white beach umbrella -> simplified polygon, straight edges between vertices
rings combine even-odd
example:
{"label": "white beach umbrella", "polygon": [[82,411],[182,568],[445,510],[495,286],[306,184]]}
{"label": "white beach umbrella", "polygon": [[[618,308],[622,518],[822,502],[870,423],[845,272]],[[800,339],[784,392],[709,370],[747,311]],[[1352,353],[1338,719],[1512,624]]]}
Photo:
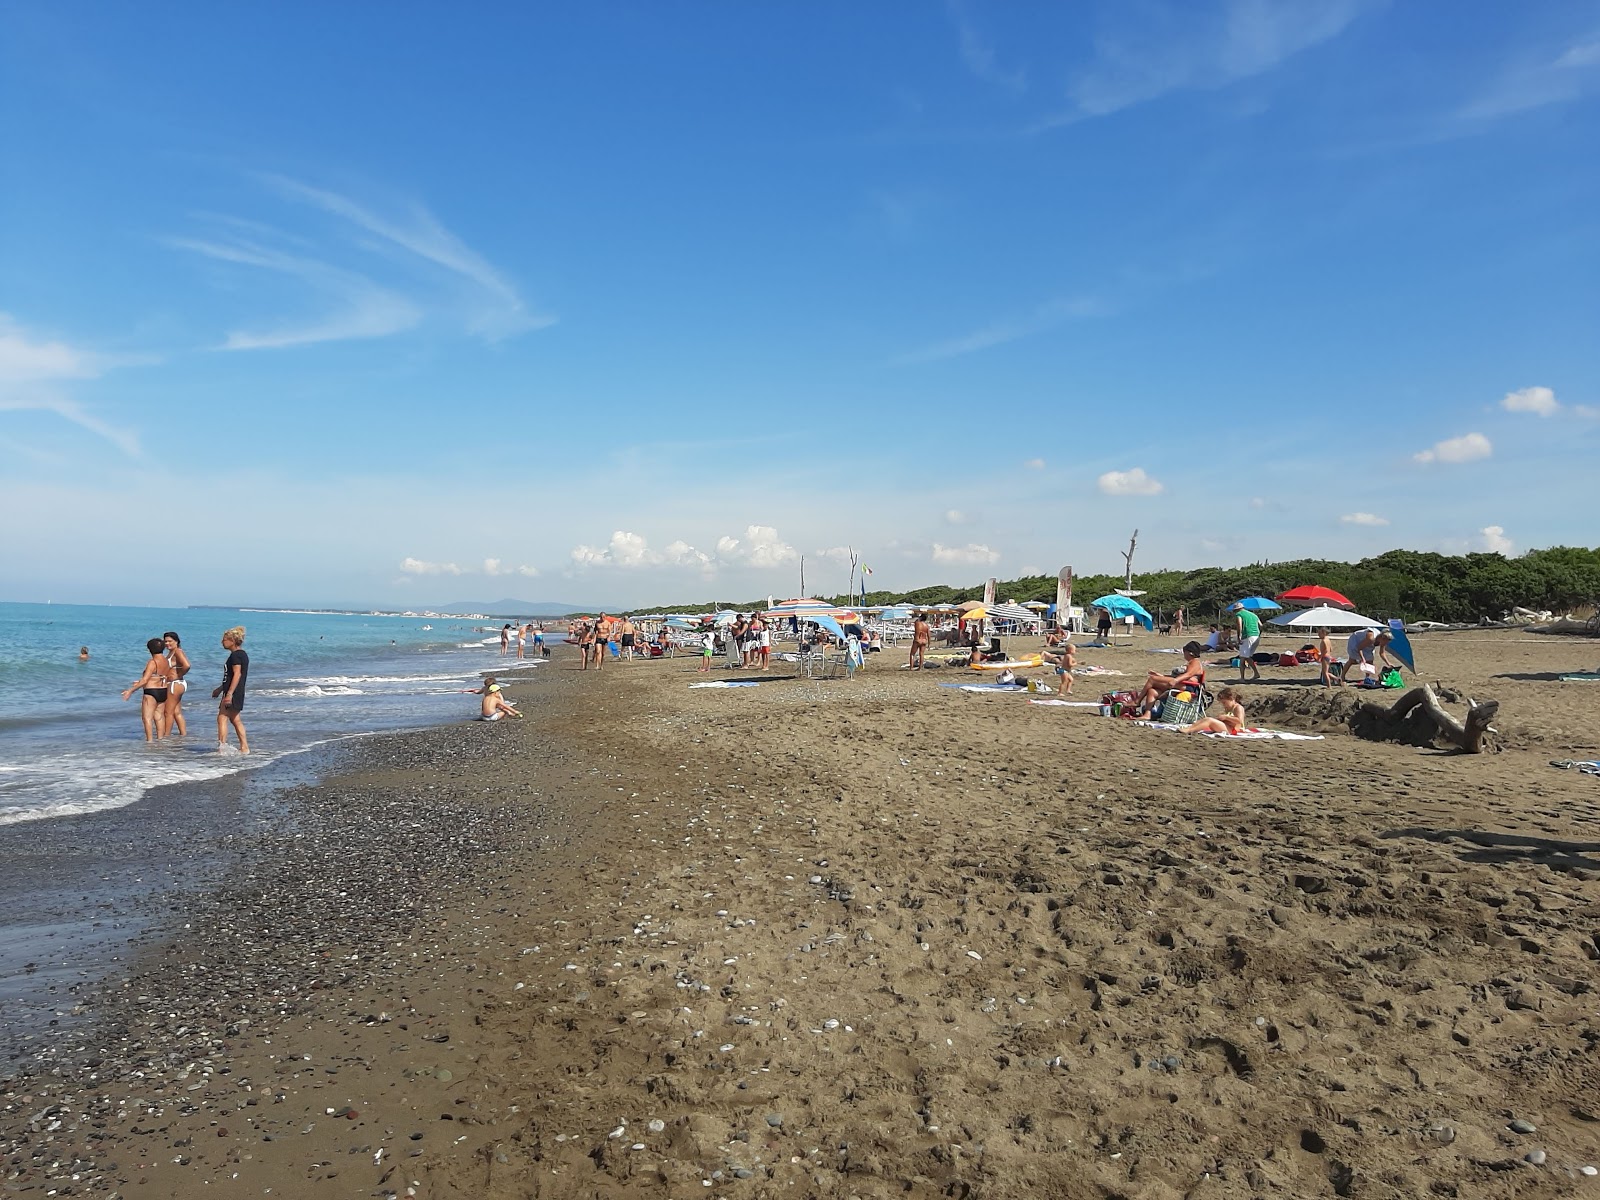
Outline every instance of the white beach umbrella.
{"label": "white beach umbrella", "polygon": [[1356,613],[1327,606],[1319,607],[1284,614],[1269,621],[1270,625],[1299,629],[1311,629],[1322,627],[1333,629],[1353,629],[1381,627],[1383,623]]}

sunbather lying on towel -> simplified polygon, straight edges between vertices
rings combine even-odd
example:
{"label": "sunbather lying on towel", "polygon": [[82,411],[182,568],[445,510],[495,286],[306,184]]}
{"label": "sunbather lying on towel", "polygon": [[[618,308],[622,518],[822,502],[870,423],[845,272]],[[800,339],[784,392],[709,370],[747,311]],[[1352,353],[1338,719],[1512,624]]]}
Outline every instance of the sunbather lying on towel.
{"label": "sunbather lying on towel", "polygon": [[1236,734],[1245,728],[1245,715],[1240,696],[1235,689],[1228,687],[1221,690],[1216,697],[1221,709],[1217,716],[1208,716],[1181,728],[1182,733],[1203,733]]}

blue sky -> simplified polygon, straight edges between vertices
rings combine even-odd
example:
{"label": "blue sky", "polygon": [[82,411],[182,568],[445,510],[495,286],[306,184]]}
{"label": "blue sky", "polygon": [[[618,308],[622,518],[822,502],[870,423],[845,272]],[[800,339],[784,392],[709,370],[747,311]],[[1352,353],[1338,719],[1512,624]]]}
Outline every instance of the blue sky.
{"label": "blue sky", "polygon": [[843,590],[851,546],[889,590],[1035,572],[1115,570],[1134,527],[1143,568],[1375,553],[1396,546],[1453,552],[1595,542],[1590,476],[1600,437],[1600,3],[1118,2],[1098,4],[428,5],[8,4],[0,16],[0,376],[0,599],[135,603],[434,603],[505,596],[609,604],[795,593],[802,554],[811,591]]}

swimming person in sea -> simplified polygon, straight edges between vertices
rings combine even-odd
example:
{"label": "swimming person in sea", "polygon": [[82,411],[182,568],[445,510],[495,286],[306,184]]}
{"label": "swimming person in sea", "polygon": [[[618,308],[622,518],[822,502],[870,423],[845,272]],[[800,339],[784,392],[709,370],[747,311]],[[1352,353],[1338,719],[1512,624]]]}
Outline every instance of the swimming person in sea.
{"label": "swimming person in sea", "polygon": [[166,704],[166,715],[169,734],[174,728],[179,736],[187,734],[186,724],[181,708],[182,698],[187,689],[186,677],[191,669],[191,663],[181,646],[179,635],[171,630],[163,634],[166,657],[169,663],[169,695]]}
{"label": "swimming person in sea", "polygon": [[150,743],[166,736],[167,727],[165,706],[169,696],[168,677],[169,663],[164,653],[165,645],[161,638],[151,638],[146,645],[150,656],[139,679],[121,694],[125,703],[136,690],[142,689],[141,716],[145,740]]}
{"label": "swimming person in sea", "polygon": [[249,754],[246,732],[241,718],[250,659],[243,648],[245,633],[244,626],[234,626],[222,634],[221,645],[230,652],[224,667],[223,683],[212,691],[213,698],[220,698],[217,721],[219,751],[226,746],[229,726],[237,735],[240,754]]}

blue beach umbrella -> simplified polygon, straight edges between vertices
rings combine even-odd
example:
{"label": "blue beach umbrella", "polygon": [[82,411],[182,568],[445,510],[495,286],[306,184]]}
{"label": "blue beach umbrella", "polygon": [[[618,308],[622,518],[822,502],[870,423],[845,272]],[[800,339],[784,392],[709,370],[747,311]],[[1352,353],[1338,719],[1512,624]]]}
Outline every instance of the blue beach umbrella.
{"label": "blue beach umbrella", "polygon": [[913,609],[906,607],[897,606],[883,609],[879,615],[881,620],[888,621],[909,619],[913,614]]}
{"label": "blue beach umbrella", "polygon": [[1256,596],[1245,598],[1235,602],[1229,606],[1229,611],[1248,610],[1253,612],[1270,611],[1280,611],[1282,606],[1270,598]]}
{"label": "blue beach umbrella", "polygon": [[1131,598],[1115,594],[1111,594],[1092,601],[1092,606],[1106,610],[1113,618],[1123,618],[1131,615],[1136,619],[1148,630],[1153,630],[1153,618],[1143,607]]}
{"label": "blue beach umbrella", "polygon": [[1393,618],[1388,621],[1391,639],[1387,648],[1389,653],[1397,658],[1414,673],[1416,672],[1414,652],[1401,619]]}
{"label": "blue beach umbrella", "polygon": [[825,614],[816,614],[801,618],[814,623],[842,641],[846,638],[845,630],[833,616]]}

